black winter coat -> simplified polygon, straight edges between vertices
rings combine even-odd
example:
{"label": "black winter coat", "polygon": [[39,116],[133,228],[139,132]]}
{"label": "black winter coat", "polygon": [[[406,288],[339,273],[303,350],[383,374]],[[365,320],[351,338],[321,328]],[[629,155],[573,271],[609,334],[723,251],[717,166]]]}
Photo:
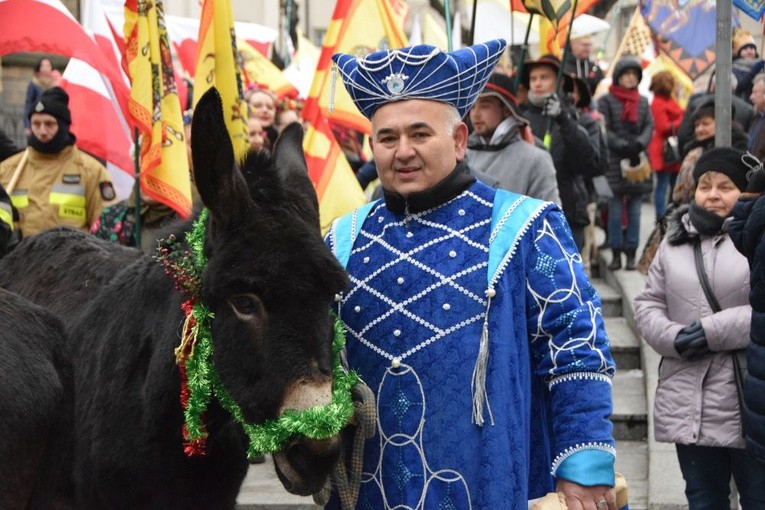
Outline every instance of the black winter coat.
{"label": "black winter coat", "polygon": [[762,462],[765,462],[765,234],[765,195],[755,200],[740,200],[733,208],[733,219],[729,226],[729,235],[740,252],[748,258],[750,265],[750,303],[752,307],[752,317],[750,339],[747,355],[747,372],[744,383],[744,398],[746,406],[744,414],[744,425],[746,434],[747,449]]}
{"label": "black winter coat", "polygon": [[624,194],[642,194],[652,192],[652,180],[648,179],[639,183],[631,183],[622,177],[620,160],[629,156],[626,152],[627,144],[632,141],[637,141],[644,152],[647,148],[653,135],[653,120],[647,98],[641,95],[638,107],[638,118],[637,123],[629,123],[622,120],[623,104],[610,93],[605,95],[598,100],[598,109],[605,118],[607,137],[610,155],[610,161],[606,175],[610,186],[615,195]]}
{"label": "black winter coat", "polygon": [[[552,122],[550,151],[556,171],[559,193],[565,217],[572,227],[582,227],[589,224],[589,216],[587,212],[587,205],[590,200],[586,181],[601,173],[599,168],[597,147],[591,141],[586,128],[579,124],[574,117],[575,113],[570,109],[568,115],[564,115],[559,122]],[[533,134],[540,139],[544,139],[548,124],[548,117],[542,115],[542,109],[526,102],[521,113],[529,121]]]}

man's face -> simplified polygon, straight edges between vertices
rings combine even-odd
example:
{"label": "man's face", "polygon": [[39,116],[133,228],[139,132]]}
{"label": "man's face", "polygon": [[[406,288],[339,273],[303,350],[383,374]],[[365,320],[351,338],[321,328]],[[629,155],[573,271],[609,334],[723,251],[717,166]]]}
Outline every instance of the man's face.
{"label": "man's face", "polygon": [[750,98],[750,100],[754,106],[756,111],[761,112],[765,112],[765,81],[761,80],[755,81]]}
{"label": "man's face", "polygon": [[555,70],[551,66],[545,65],[539,65],[531,68],[529,75],[529,84],[530,92],[536,95],[544,95],[553,93],[555,88],[556,74]]}
{"label": "man's face", "polygon": [[387,103],[376,110],[371,120],[372,128],[371,144],[379,178],[384,188],[398,193],[405,197],[428,189],[434,186],[453,171],[457,162],[464,158],[466,149],[467,126],[460,121],[452,128],[454,118],[451,114],[449,105],[433,101],[416,99]]}
{"label": "man's face", "polygon": [[510,115],[510,111],[498,98],[491,96],[483,96],[478,98],[469,113],[469,117],[475,132],[479,135],[485,138],[491,138],[499,124]]}
{"label": "man's face", "polygon": [[578,59],[589,59],[591,54],[592,46],[592,40],[588,38],[581,39],[571,39],[571,46],[572,54]]}
{"label": "man's face", "polygon": [[43,143],[47,143],[53,139],[59,130],[58,120],[53,116],[46,113],[33,113],[30,119],[31,131],[34,136]]}

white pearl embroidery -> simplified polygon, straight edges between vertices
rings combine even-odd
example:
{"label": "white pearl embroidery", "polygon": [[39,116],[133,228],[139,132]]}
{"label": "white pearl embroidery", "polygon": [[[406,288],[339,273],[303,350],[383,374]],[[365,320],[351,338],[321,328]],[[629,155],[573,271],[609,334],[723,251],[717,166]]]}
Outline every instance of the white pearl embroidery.
{"label": "white pearl embroidery", "polygon": [[451,258],[455,258],[457,255],[456,251],[453,250],[449,252],[449,255]]}
{"label": "white pearl embroidery", "polygon": [[361,311],[361,307],[357,305],[357,306],[354,307],[354,311],[357,313],[359,313]]}
{"label": "white pearl embroidery", "polygon": [[397,283],[400,285],[404,283],[404,278],[402,277],[398,277],[397,279]]}
{"label": "white pearl embroidery", "polygon": [[449,303],[444,303],[442,306],[443,309],[447,311],[450,310],[451,307]]}

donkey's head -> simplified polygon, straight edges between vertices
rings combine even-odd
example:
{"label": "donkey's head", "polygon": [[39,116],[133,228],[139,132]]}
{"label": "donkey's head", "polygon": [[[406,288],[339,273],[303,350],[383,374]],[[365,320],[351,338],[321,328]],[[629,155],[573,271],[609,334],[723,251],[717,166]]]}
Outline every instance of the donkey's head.
{"label": "donkey's head", "polygon": [[[212,312],[213,365],[223,384],[242,409],[246,421],[257,424],[277,417],[287,409],[301,410],[331,401],[333,325],[330,310],[334,296],[347,285],[345,272],[325,245],[320,232],[317,197],[308,176],[302,148],[302,130],[297,123],[287,127],[277,142],[273,154],[249,154],[239,169],[236,164],[231,143],[224,122],[220,97],[214,88],[199,100],[192,123],[192,152],[195,180],[203,202],[210,212],[205,244],[208,263],[202,278],[202,299]],[[320,488],[339,455],[339,438],[317,441],[296,438],[286,449],[274,455],[277,472],[287,489],[295,493],[308,494]]]}

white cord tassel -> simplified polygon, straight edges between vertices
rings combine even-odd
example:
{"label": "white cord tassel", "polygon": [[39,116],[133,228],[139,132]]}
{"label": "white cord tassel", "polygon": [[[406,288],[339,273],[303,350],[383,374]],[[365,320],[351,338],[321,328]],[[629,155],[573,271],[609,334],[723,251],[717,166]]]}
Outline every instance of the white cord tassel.
{"label": "white cord tassel", "polygon": [[330,86],[328,102],[328,112],[331,113],[334,111],[335,90],[337,78],[337,67],[334,63],[331,65],[330,76]]}
{"label": "white cord tassel", "polygon": [[472,377],[471,387],[473,392],[473,406],[472,421],[479,426],[483,426],[484,422],[484,402],[488,412],[491,425],[494,425],[493,415],[486,390],[486,376],[488,364],[489,346],[489,341],[488,320],[491,300],[496,294],[495,289],[489,288],[486,292],[488,299],[486,313],[484,319],[480,341],[478,355]]}

